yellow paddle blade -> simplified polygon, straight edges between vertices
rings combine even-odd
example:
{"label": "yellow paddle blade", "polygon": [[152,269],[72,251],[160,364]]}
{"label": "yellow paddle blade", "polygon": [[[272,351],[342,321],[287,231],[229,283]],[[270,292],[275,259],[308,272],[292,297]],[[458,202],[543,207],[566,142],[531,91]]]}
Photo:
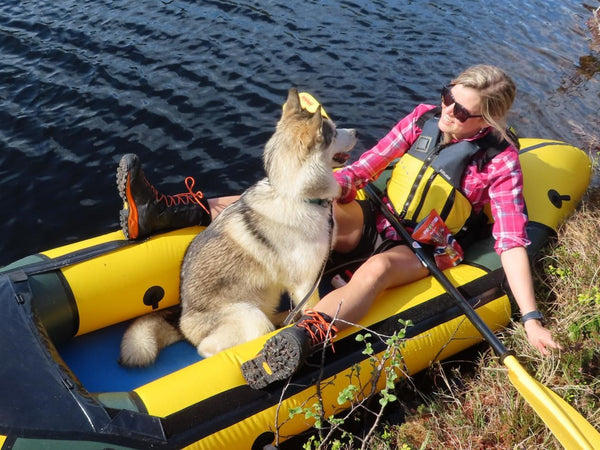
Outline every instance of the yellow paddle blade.
{"label": "yellow paddle blade", "polygon": [[503,364],[508,368],[509,378],[515,387],[532,407],[558,440],[567,450],[574,449],[600,449],[600,433],[568,403],[554,392],[539,382],[526,371],[514,356],[510,355],[504,359]]}

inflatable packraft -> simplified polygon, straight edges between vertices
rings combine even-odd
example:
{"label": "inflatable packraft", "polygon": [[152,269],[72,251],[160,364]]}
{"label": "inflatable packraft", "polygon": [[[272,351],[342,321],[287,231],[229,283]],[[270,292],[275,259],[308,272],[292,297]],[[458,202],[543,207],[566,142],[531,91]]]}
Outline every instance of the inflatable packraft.
{"label": "inflatable packraft", "polygon": [[[350,384],[362,387],[359,397],[385,388],[385,376],[374,377],[373,362],[360,335],[372,334],[369,343],[375,356],[380,356],[387,345],[375,336],[391,336],[403,330],[401,376],[412,375],[483,340],[452,299],[432,277],[384,292],[358,326],[342,331],[325,354],[318,353],[288,382],[276,382],[262,390],[253,390],[245,384],[240,371],[241,363],[257,355],[268,335],[202,360],[188,342],[179,342],[165,349],[151,368],[129,369],[118,365],[120,339],[128,322],[139,315],[178,304],[179,270],[186,247],[202,228],[195,227],[159,234],[141,242],[125,240],[121,230],[30,256],[0,268],[0,361],[0,449],[42,448],[113,449],[134,448],[250,449],[281,442],[310,428],[313,422],[302,414],[290,415],[290,410],[307,407],[321,399],[326,417],[349,408],[350,404],[338,402],[338,395]],[[520,156],[524,174],[524,192],[530,220],[528,230],[533,255],[575,209],[590,181],[591,165],[586,153],[563,142],[522,138]],[[503,286],[504,273],[490,237],[468,247],[463,263],[444,271],[493,331],[506,327],[511,317],[511,304]]]}

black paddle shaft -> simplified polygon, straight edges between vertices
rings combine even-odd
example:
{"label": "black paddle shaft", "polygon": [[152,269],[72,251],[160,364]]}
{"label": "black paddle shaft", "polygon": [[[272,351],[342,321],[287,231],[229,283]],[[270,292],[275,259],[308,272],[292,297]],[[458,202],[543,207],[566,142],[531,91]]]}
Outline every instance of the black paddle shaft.
{"label": "black paddle shaft", "polygon": [[373,185],[365,185],[364,190],[368,196],[377,203],[386,218],[394,228],[403,238],[409,245],[421,262],[430,272],[434,277],[454,299],[467,317],[484,338],[490,345],[498,356],[502,359],[509,354],[512,354],[495,335],[492,331],[476,312],[459,290],[455,287],[441,270],[437,266],[430,256],[405,228],[396,216],[383,201],[380,194]]}

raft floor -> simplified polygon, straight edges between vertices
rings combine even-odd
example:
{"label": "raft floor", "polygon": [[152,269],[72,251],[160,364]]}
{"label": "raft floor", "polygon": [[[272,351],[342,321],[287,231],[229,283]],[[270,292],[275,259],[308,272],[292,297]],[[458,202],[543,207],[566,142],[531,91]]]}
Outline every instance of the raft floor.
{"label": "raft floor", "polygon": [[75,338],[57,349],[65,362],[89,392],[127,392],[198,361],[202,359],[191,344],[186,341],[181,341],[170,346],[161,351],[155,363],[147,368],[125,368],[118,363],[121,339],[129,322],[124,322],[90,333]]}
{"label": "raft floor", "polygon": [[[57,348],[59,353],[65,362],[87,390],[92,393],[105,392],[127,392],[204,359],[197,352],[194,346],[187,341],[178,342],[162,350],[154,364],[145,368],[125,368],[118,363],[120,352],[120,343],[125,330],[132,321],[126,321],[89,333],[74,338]],[[319,287],[319,292],[322,297],[332,290],[331,280],[332,274],[325,274]],[[283,294],[280,307],[282,311],[290,306],[290,298]]]}

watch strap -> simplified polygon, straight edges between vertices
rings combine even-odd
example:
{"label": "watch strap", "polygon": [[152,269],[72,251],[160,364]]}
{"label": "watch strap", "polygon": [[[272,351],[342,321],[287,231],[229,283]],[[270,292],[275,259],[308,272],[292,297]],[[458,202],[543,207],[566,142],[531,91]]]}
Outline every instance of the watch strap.
{"label": "watch strap", "polygon": [[524,323],[529,320],[539,320],[543,325],[544,323],[544,317],[541,312],[540,312],[536,310],[529,312],[522,316],[521,318],[521,322]]}

